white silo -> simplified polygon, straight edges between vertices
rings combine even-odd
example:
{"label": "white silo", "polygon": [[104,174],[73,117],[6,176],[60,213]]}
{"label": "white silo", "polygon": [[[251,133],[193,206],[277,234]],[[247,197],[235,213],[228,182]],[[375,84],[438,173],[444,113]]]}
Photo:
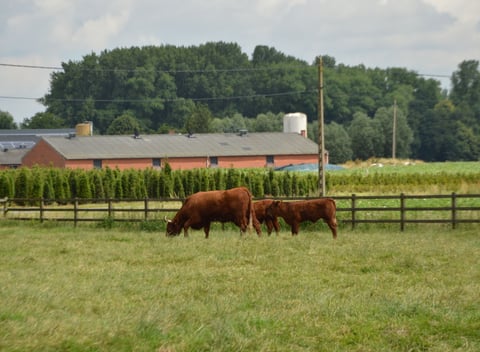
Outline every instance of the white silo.
{"label": "white silo", "polygon": [[298,112],[294,113],[289,113],[283,116],[283,133],[298,133],[305,137],[307,136],[307,116],[303,113]]}

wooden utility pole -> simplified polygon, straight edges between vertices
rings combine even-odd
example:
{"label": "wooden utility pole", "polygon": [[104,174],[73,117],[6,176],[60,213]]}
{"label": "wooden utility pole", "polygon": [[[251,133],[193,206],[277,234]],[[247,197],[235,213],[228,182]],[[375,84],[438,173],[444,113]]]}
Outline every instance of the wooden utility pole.
{"label": "wooden utility pole", "polygon": [[392,131],[393,129],[392,136],[392,158],[395,159],[396,157],[396,137],[397,131],[396,133],[397,127],[397,106],[396,99],[394,99],[393,114],[393,126]]}
{"label": "wooden utility pole", "polygon": [[318,173],[318,183],[319,195],[322,197],[326,196],[325,177],[325,156],[324,133],[324,114],[323,91],[323,60],[320,55],[318,58],[318,150],[319,154]]}

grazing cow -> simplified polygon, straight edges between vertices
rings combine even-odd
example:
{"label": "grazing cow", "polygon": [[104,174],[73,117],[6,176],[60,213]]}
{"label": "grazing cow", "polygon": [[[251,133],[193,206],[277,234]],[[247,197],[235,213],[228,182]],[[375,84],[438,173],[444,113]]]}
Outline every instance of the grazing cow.
{"label": "grazing cow", "polygon": [[265,222],[269,236],[271,235],[273,228],[278,236],[280,230],[280,226],[278,222],[278,218],[276,216],[268,215],[266,211],[269,206],[275,201],[271,199],[263,199],[265,200],[260,200],[253,203],[256,218],[260,224]]}
{"label": "grazing cow", "polygon": [[225,190],[202,192],[195,193],[187,198],[181,208],[172,220],[167,220],[166,236],[172,236],[177,235],[184,229],[184,236],[187,237],[189,228],[198,229],[204,228],[205,236],[208,239],[211,222],[232,222],[239,227],[242,233],[253,226],[260,237],[261,231],[260,224],[256,218],[253,208],[252,196],[249,190],[244,187],[232,188],[234,189]]}
{"label": "grazing cow", "polygon": [[287,224],[291,226],[292,235],[297,235],[299,231],[299,226],[301,222],[308,221],[315,222],[320,219],[323,219],[328,225],[332,232],[333,238],[336,239],[337,235],[336,204],[334,200],[330,198],[322,198],[322,199],[288,202],[278,201],[274,201],[267,210],[267,214],[271,216],[279,216],[283,218]]}

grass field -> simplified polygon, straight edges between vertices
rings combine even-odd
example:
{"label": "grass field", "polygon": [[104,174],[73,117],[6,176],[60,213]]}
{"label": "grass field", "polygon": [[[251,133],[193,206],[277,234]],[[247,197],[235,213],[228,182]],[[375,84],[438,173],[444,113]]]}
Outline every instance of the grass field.
{"label": "grass field", "polygon": [[384,230],[354,231],[342,230],[337,241],[333,241],[325,225],[319,226],[320,232],[305,231],[292,238],[285,229],[278,237],[248,235],[241,238],[236,231],[213,228],[210,239],[204,240],[202,232],[192,231],[190,238],[165,238],[163,233],[122,229],[103,230],[98,228],[27,225],[5,223],[0,228],[0,351],[476,351],[480,350],[480,240],[478,227],[467,227],[455,230],[439,227],[401,232]]}

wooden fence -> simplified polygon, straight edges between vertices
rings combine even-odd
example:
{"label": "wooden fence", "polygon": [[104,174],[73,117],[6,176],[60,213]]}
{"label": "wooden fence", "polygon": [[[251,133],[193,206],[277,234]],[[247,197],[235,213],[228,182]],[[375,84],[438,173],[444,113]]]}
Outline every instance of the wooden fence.
{"label": "wooden fence", "polygon": [[[353,229],[360,224],[398,224],[402,232],[406,225],[414,223],[418,224],[425,223],[449,224],[453,228],[462,223],[480,223],[480,194],[459,194],[454,193],[446,195],[414,195],[360,196],[354,195],[333,197],[337,204],[337,218],[340,224],[350,224]],[[105,220],[134,222],[136,221],[163,220],[165,216],[172,217],[181,206],[183,199],[77,199],[64,200],[42,199],[6,199],[0,199],[0,207],[3,207],[3,218],[12,220],[49,221],[68,221],[73,222],[75,226],[80,222],[96,222]],[[307,198],[281,198],[286,201],[302,200]]]}

